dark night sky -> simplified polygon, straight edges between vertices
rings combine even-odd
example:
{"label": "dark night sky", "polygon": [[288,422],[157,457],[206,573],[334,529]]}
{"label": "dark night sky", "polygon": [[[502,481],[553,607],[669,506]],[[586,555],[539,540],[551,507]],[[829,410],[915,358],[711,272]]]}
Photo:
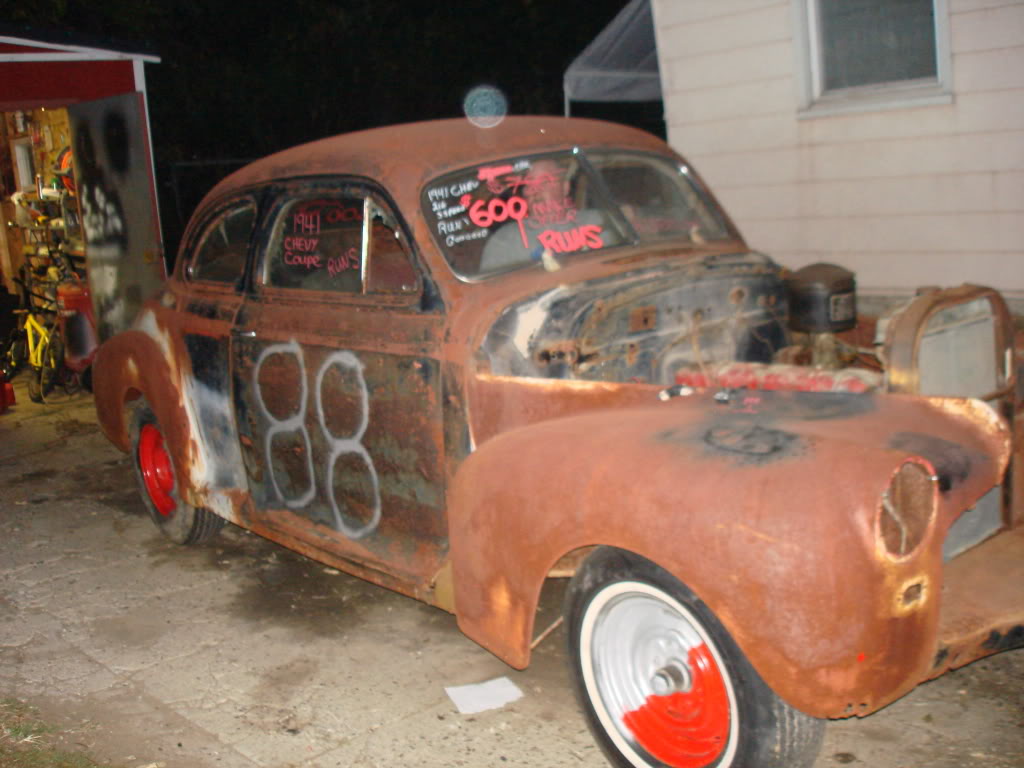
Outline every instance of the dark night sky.
{"label": "dark night sky", "polygon": [[[232,166],[174,166],[182,162],[252,159],[315,138],[379,125],[460,115],[462,98],[472,86],[486,82],[502,89],[514,114],[560,114],[563,109],[561,80],[565,68],[628,1],[620,0],[298,0],[271,4],[218,0],[175,2],[155,0],[2,0],[0,10],[8,23],[73,30],[115,43],[124,41],[161,57],[161,64],[146,64],[154,148],[166,233],[173,242],[178,212],[173,210],[175,178],[185,209],[195,202],[195,188],[204,189]],[[629,115],[583,105],[580,113],[642,123]]]}

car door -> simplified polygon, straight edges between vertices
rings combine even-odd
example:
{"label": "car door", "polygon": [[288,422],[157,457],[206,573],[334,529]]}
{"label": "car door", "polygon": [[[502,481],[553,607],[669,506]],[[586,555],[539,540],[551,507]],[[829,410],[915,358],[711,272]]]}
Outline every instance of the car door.
{"label": "car door", "polygon": [[207,504],[230,517],[234,510],[229,498],[217,499],[217,493],[245,488],[231,406],[230,351],[231,328],[243,299],[243,287],[248,257],[258,211],[258,201],[253,194],[246,193],[210,206],[187,235],[178,285],[183,289],[178,298],[178,311],[174,313],[189,364],[182,372],[182,394],[193,415],[198,436],[198,449],[202,458],[192,470],[203,475],[194,482],[207,497]]}
{"label": "car door", "polygon": [[282,541],[299,540],[350,561],[364,575],[399,589],[431,580],[448,546],[444,504],[443,441],[439,355],[443,313],[438,304],[424,301],[426,282],[405,229],[382,192],[363,182],[321,179],[280,185],[263,228],[251,291],[238,316],[233,343],[235,407],[242,455],[255,510],[255,527]]}

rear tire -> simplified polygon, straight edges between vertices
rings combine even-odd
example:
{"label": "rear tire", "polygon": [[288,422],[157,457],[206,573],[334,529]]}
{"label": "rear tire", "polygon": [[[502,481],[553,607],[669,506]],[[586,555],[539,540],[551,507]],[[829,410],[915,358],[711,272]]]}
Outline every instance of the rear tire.
{"label": "rear tire", "polygon": [[176,473],[172,457],[165,445],[163,432],[149,405],[143,401],[134,409],[131,427],[133,465],[142,497],[152,519],[165,536],[176,543],[184,545],[197,544],[210,540],[218,533],[225,523],[224,519],[203,508],[192,507],[178,497]]}
{"label": "rear tire", "polygon": [[588,558],[573,577],[566,595],[568,640],[574,686],[592,733],[610,761],[621,768],[804,768],[812,765],[821,747],[825,723],[791,708],[769,689],[710,610],[694,593],[657,565],[620,549],[603,548]]}

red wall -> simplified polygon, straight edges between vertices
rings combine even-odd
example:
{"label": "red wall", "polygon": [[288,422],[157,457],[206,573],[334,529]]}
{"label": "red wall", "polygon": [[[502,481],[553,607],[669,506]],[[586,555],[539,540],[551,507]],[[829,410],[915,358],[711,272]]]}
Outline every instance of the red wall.
{"label": "red wall", "polygon": [[62,52],[56,49],[39,46],[18,45],[7,43],[0,43],[0,53],[6,54],[9,53],[55,53]]}
{"label": "red wall", "polygon": [[17,108],[30,108],[35,105],[59,103],[66,104],[100,99],[119,94],[134,92],[136,89],[132,59],[111,61],[21,62],[0,62],[0,111],[10,111]]}

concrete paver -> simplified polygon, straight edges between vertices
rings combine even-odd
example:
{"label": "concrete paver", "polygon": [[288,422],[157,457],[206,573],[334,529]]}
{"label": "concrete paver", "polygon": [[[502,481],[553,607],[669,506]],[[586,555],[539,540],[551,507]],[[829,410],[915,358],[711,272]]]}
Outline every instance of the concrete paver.
{"label": "concrete paver", "polygon": [[[183,549],[164,540],[145,515],[128,461],[99,434],[88,395],[54,405],[30,404],[20,381],[18,406],[0,417],[0,696],[27,699],[51,719],[74,726],[78,743],[125,767],[161,763],[168,768],[302,768],[402,766],[605,766],[569,690],[563,635],[558,630],[538,648],[528,671],[514,671],[463,636],[450,615],[332,570],[231,526],[209,546]],[[817,768],[854,764],[879,768],[1018,768],[1024,765],[1024,651],[1014,651],[982,661],[926,685],[871,718],[831,723]],[[470,716],[459,715],[443,688],[508,675],[525,697],[501,709]],[[538,627],[557,616],[561,598],[556,587],[545,593]]]}

